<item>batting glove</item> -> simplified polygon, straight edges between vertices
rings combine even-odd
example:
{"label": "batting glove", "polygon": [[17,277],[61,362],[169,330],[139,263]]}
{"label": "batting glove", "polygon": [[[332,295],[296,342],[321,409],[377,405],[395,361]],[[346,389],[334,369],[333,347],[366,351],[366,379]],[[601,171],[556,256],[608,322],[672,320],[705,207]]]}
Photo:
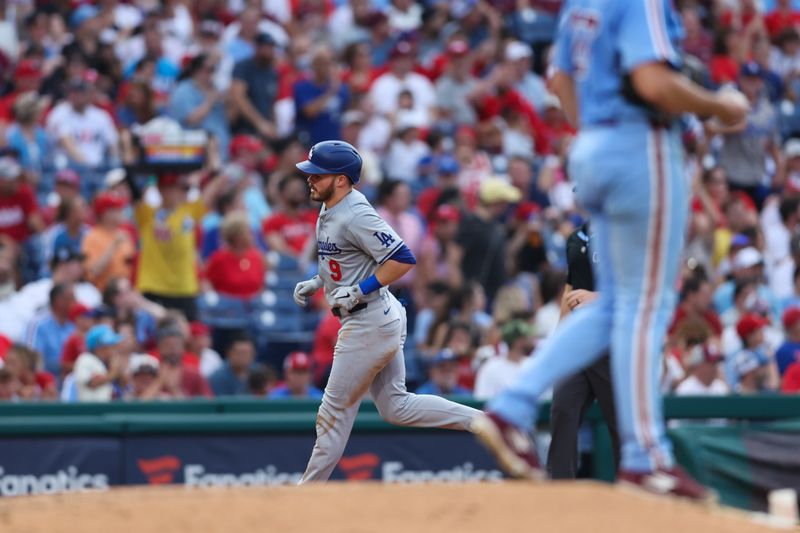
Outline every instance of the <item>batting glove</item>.
{"label": "batting glove", "polygon": [[293,295],[294,300],[298,306],[305,307],[307,303],[307,298],[315,293],[320,288],[323,286],[323,282],[319,276],[315,276],[309,280],[299,282],[296,286]]}
{"label": "batting glove", "polygon": [[338,287],[331,293],[330,300],[332,307],[340,307],[347,311],[349,311],[358,304],[360,300],[364,295],[358,285],[347,287]]}

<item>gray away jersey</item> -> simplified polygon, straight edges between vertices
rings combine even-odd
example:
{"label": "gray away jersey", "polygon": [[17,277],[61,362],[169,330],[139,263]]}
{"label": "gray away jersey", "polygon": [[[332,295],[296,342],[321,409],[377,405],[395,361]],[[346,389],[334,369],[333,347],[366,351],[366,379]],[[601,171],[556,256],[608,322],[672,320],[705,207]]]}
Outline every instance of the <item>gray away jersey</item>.
{"label": "gray away jersey", "polygon": [[378,214],[362,193],[354,189],[330,210],[322,205],[316,228],[318,247],[318,264],[319,274],[324,284],[325,295],[329,295],[337,287],[354,285],[375,273],[379,265],[383,263],[403,245],[403,241],[397,234]]}

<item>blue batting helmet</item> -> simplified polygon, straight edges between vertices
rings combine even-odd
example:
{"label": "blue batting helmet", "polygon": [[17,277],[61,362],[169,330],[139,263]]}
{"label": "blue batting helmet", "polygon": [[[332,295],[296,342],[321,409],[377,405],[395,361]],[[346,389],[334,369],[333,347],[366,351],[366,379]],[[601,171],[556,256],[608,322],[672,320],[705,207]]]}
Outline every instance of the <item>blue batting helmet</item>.
{"label": "blue batting helmet", "polygon": [[354,185],[359,182],[362,164],[362,158],[356,149],[346,141],[333,141],[323,141],[314,145],[309,152],[307,160],[297,164],[297,168],[304,173],[313,175],[324,174],[342,174],[347,176]]}

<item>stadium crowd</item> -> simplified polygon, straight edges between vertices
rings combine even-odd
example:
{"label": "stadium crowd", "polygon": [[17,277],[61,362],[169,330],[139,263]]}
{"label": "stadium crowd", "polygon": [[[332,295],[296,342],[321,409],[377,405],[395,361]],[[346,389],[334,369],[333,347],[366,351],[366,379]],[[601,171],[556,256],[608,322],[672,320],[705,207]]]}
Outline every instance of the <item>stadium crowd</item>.
{"label": "stadium crowd", "polygon": [[[391,288],[406,306],[410,320],[406,352],[409,386],[421,392],[490,398],[517,375],[521,364],[558,325],[564,291],[566,238],[586,222],[575,203],[565,161],[575,133],[545,81],[560,0],[0,0],[0,400],[96,401],[210,396],[321,397],[339,325],[321,297],[308,310],[297,309],[290,296],[295,282],[315,273],[317,209],[294,165],[319,140],[343,139],[356,146],[365,159],[360,187],[417,256],[417,268]],[[685,33],[685,72],[710,87],[736,84],[753,105],[747,123],[732,129],[684,116],[685,175],[693,190],[678,307],[664,345],[663,391],[682,395],[800,393],[800,7],[787,0],[678,0]],[[204,168],[187,173],[134,171],[131,146],[138,131],[177,128],[206,131],[212,137]]]}

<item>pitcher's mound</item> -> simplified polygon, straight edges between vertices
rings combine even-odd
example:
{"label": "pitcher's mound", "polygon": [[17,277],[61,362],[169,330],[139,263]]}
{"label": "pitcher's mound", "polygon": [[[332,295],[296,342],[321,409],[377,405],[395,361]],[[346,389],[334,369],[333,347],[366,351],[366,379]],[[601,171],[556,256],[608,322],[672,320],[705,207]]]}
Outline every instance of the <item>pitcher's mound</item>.
{"label": "pitcher's mound", "polygon": [[19,498],[0,502],[0,530],[9,533],[109,533],[169,533],[173,532],[204,533],[220,532],[231,533],[269,532],[282,533],[472,533],[554,532],[561,533],[741,533],[774,531],[750,522],[743,513],[706,509],[689,504],[629,492],[606,485],[591,482],[538,484],[507,482],[474,484],[387,485],[368,483],[338,483],[301,487],[214,489],[188,489],[180,487],[150,487],[114,489],[108,492]]}

